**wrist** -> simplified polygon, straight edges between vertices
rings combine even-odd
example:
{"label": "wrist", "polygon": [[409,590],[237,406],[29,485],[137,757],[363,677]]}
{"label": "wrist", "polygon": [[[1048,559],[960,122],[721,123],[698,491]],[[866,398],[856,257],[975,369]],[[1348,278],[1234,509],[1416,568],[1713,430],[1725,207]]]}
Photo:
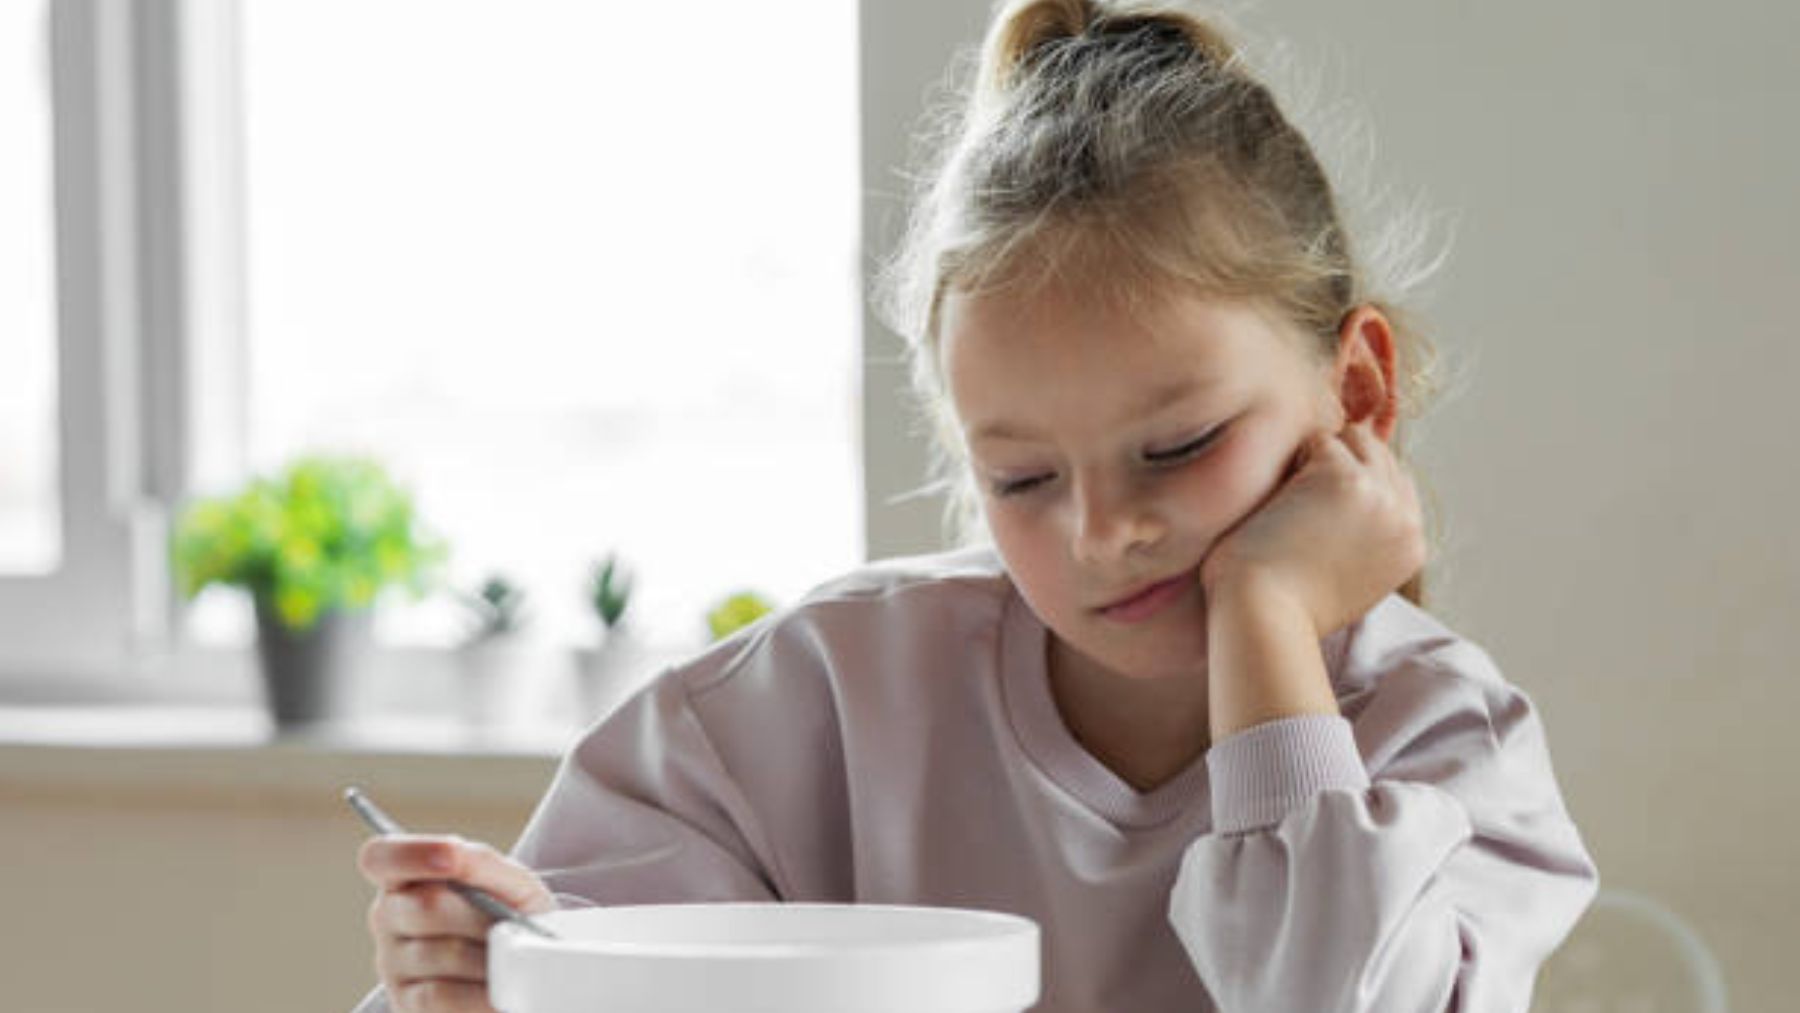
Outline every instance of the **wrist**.
{"label": "wrist", "polygon": [[1203,593],[1209,612],[1268,616],[1274,613],[1299,614],[1316,630],[1316,619],[1304,595],[1278,574],[1253,566],[1220,566],[1215,570],[1202,572]]}
{"label": "wrist", "polygon": [[1239,578],[1217,584],[1217,597],[1209,597],[1207,605],[1209,672],[1209,717],[1213,743],[1249,728],[1289,716],[1339,713],[1311,613],[1281,582],[1243,573]]}

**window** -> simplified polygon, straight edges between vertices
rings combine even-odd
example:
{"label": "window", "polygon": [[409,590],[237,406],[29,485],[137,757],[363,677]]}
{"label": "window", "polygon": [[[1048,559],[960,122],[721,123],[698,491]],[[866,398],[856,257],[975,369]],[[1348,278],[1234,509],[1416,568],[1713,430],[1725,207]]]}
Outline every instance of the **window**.
{"label": "window", "polygon": [[[616,549],[638,574],[635,618],[666,647],[703,638],[702,609],[727,591],[754,586],[784,601],[862,558],[855,5],[817,0],[776,17],[721,1],[669,15],[548,2],[123,4],[92,0],[0,4],[0,115],[12,136],[0,172],[8,368],[0,377],[0,679],[129,681],[189,664],[173,632],[165,558],[167,508],[185,494],[218,492],[314,448],[377,453],[417,493],[423,514],[452,541],[457,582],[504,571],[530,590],[541,630],[566,643],[595,635],[581,592],[591,562]],[[250,642],[248,607],[237,594],[215,591],[187,614],[200,652]],[[388,643],[442,646],[461,626],[449,602],[386,613]]]}
{"label": "window", "polygon": [[[679,8],[537,2],[261,2],[243,5],[247,330],[244,403],[248,467],[263,472],[308,449],[373,452],[415,491],[422,514],[452,542],[452,578],[463,587],[496,570],[524,583],[543,631],[566,643],[590,639],[597,628],[582,599],[587,568],[614,549],[638,572],[635,618],[661,641],[699,641],[704,607],[727,591],[755,586],[785,601],[862,558],[858,423],[858,201],[854,3],[813,0],[780,11],[721,0]],[[443,644],[459,629],[453,603],[441,600],[383,615],[388,642]],[[248,615],[235,599],[195,610],[194,629],[201,639],[247,637]]]}
{"label": "window", "polygon": [[5,368],[0,370],[0,575],[47,575],[58,567],[62,553],[57,477],[55,296],[50,88],[44,3],[0,3],[0,46],[7,54],[0,61],[0,125],[10,138],[8,155],[0,161],[0,236],[0,278],[5,279],[0,308],[0,334],[5,334]]}

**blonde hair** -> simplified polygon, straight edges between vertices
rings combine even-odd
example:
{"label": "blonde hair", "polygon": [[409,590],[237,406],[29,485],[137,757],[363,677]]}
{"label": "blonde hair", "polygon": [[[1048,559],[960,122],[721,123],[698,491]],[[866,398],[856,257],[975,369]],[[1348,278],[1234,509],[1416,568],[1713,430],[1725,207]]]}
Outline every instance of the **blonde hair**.
{"label": "blonde hair", "polygon": [[[1182,4],[1077,0],[1002,0],[981,48],[979,64],[956,109],[938,114],[936,163],[921,178],[905,237],[880,278],[883,316],[907,342],[914,396],[933,443],[931,490],[946,491],[945,534],[959,545],[990,539],[939,363],[939,313],[945,293],[1037,286],[1076,276],[1092,297],[1134,311],[1175,290],[1256,304],[1314,341],[1313,354],[1333,355],[1341,322],[1357,305],[1375,305],[1392,324],[1401,429],[1435,397],[1435,348],[1398,301],[1402,291],[1427,277],[1443,259],[1421,267],[1419,231],[1385,237],[1375,268],[1358,260],[1330,182],[1310,146],[1214,21]],[[1423,605],[1423,571],[1399,589],[1412,602]]]}

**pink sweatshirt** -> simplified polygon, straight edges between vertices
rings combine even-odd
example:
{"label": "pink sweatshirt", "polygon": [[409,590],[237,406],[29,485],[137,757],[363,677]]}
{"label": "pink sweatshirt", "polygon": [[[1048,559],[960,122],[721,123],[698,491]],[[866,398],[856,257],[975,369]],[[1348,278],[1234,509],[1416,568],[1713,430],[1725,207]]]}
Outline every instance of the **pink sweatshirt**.
{"label": "pink sweatshirt", "polygon": [[[1061,721],[1045,672],[1046,632],[989,548],[876,562],[816,589],[802,601],[675,667],[585,735],[566,757],[512,854],[540,872],[565,905],[736,900],[931,904],[1007,911],[1036,919],[1043,935],[1043,1013],[1527,1010],[1537,967],[1564,938],[1597,890],[1597,873],[1559,796],[1541,724],[1527,695],[1504,680],[1487,654],[1396,594],[1320,644],[1343,716],[1281,719],[1226,738],[1173,780],[1140,794],[1084,750]],[[378,988],[357,1013],[384,1009]]]}

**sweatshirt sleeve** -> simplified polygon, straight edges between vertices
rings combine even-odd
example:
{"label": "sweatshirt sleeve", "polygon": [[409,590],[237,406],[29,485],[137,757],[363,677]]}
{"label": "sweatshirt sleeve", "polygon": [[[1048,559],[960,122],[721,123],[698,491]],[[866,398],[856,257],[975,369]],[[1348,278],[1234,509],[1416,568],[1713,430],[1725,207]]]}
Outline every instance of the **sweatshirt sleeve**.
{"label": "sweatshirt sleeve", "polygon": [[1187,846],[1171,895],[1169,917],[1203,982],[1224,1011],[1525,1011],[1539,966],[1565,937],[1598,889],[1597,873],[1559,796],[1540,720],[1525,693],[1505,683],[1480,649],[1463,641],[1450,651],[1414,657],[1388,673],[1354,710],[1355,717],[1303,716],[1270,722],[1221,740],[1206,756],[1213,787],[1213,830]]}
{"label": "sweatshirt sleeve", "polygon": [[[677,673],[666,675],[591,730],[566,756],[510,855],[539,873],[564,909],[609,904],[780,900],[765,839],[755,815],[692,708],[686,687]],[[352,1013],[388,1013],[383,988],[376,987]]]}
{"label": "sweatshirt sleeve", "polygon": [[633,699],[571,749],[511,855],[536,870],[565,903],[580,905],[765,900],[780,898],[772,856],[760,820],[693,708],[686,686],[677,673],[664,677],[650,690]]}

